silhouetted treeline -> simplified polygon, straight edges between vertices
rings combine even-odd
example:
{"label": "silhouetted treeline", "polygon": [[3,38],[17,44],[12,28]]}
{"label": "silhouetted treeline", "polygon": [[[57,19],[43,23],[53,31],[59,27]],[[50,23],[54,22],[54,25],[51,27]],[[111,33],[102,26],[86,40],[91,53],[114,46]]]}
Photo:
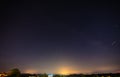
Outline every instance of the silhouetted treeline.
{"label": "silhouetted treeline", "polygon": [[120,73],[113,74],[111,73],[109,74],[75,74],[69,75],[66,77],[120,77]]}
{"label": "silhouetted treeline", "polygon": [[[107,74],[76,74],[64,75],[56,74],[52,76],[54,77],[120,77],[120,73],[116,73],[114,74],[111,73]],[[48,77],[47,74],[21,74],[21,77]]]}

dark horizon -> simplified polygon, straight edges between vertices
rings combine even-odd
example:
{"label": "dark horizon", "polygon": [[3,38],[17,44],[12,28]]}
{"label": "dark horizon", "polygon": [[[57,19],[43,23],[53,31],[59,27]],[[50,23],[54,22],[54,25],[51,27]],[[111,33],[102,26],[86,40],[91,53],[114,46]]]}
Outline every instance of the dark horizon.
{"label": "dark horizon", "polygon": [[0,21],[1,19],[0,28],[0,69],[1,67],[0,72],[7,71],[12,68],[16,67],[20,69],[22,71],[20,72],[29,73],[40,73],[38,72],[45,73],[43,72],[50,73],[58,73],[62,74],[75,73],[84,73],[107,72],[113,72],[120,71],[120,11],[120,7],[119,2],[115,1],[89,1],[89,0],[77,2],[61,2],[63,1],[57,2],[46,1],[46,2],[28,0],[20,1],[12,1],[6,0],[3,2],[1,2],[1,7]]}
{"label": "dark horizon", "polygon": [[99,74],[120,74],[120,72],[108,72],[104,73],[106,72],[100,72],[102,73],[99,72],[97,73],[75,73],[65,74],[53,73],[20,73],[23,74],[47,74],[60,75],[79,75],[83,74],[86,75]]}

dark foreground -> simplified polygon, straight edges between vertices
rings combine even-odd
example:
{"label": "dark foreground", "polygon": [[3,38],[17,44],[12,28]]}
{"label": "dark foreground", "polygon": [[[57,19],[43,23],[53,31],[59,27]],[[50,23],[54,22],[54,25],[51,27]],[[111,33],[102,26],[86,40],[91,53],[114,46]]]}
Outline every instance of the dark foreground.
{"label": "dark foreground", "polygon": [[[52,76],[53,77],[120,77],[120,73],[114,73],[116,74],[108,73],[110,74],[106,73],[108,74],[75,74],[65,75],[61,75],[57,74]],[[51,77],[46,74],[22,74],[21,77]]]}

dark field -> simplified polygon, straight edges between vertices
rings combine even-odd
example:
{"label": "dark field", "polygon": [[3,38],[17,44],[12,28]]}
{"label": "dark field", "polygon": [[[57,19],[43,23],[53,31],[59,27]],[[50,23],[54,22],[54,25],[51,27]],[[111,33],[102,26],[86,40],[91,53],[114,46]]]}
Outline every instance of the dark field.
{"label": "dark field", "polygon": [[[110,73],[108,74],[74,74],[66,75],[62,75],[56,74],[52,76],[54,77],[120,77],[120,73],[116,73],[114,74]],[[22,74],[21,77],[50,77],[46,74]]]}

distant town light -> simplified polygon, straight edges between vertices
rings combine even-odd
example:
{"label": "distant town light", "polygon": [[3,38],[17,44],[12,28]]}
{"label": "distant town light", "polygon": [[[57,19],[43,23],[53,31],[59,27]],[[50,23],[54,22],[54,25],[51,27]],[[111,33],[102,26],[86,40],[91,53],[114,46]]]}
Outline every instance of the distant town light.
{"label": "distant town light", "polygon": [[53,77],[53,74],[48,74],[48,77]]}

